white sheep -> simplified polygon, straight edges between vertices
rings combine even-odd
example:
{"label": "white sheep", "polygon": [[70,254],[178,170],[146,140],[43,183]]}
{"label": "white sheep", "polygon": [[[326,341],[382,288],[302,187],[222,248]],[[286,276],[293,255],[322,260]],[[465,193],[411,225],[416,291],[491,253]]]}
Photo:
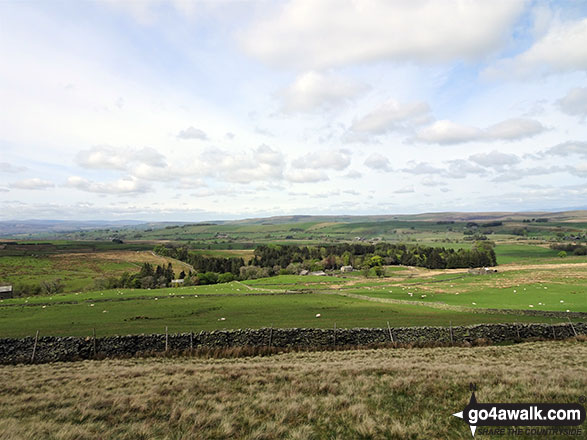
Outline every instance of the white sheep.
{"label": "white sheep", "polygon": [[321,314],[319,313],[315,315],[316,318],[320,318],[321,316]]}

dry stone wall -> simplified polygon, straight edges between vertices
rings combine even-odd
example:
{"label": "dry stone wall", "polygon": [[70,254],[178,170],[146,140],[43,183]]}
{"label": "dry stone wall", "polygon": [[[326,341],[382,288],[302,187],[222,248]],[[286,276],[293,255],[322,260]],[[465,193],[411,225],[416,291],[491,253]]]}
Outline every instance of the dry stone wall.
{"label": "dry stone wall", "polygon": [[34,362],[39,363],[110,357],[126,357],[164,352],[166,348],[171,351],[181,351],[199,348],[225,348],[251,346],[256,347],[269,346],[281,348],[297,347],[322,349],[337,346],[365,346],[373,344],[394,342],[401,344],[456,344],[484,339],[492,343],[513,342],[535,338],[548,339],[563,339],[575,336],[575,332],[583,335],[587,335],[587,323],[551,324],[495,324],[449,327],[356,328],[350,329],[325,329],[305,328],[283,329],[270,328],[214,331],[194,333],[170,334],[115,336],[99,338],[61,337],[39,337],[35,348],[35,337],[0,339],[0,363],[31,363],[34,351]]}

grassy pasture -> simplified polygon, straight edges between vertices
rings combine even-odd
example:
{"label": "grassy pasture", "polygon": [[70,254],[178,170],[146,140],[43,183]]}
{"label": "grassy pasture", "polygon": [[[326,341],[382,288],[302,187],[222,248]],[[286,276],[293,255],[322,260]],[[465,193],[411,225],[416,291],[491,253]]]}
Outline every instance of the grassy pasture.
{"label": "grassy pasture", "polygon": [[[23,440],[46,438],[61,440],[119,439],[124,440],[222,439],[226,438],[307,440],[314,439],[471,439],[470,427],[451,414],[462,410],[470,399],[469,383],[477,384],[477,401],[513,403],[525,402],[576,403],[587,387],[587,343],[562,341],[527,343],[510,346],[462,348],[388,349],[330,352],[302,352],[263,357],[228,359],[165,358],[91,361],[37,365],[0,366],[0,438]],[[536,438],[522,435],[515,438]]]}
{"label": "grassy pasture", "polygon": [[523,244],[498,244],[495,249],[498,264],[506,264],[510,263],[525,264],[535,263],[545,259],[556,259],[557,257],[558,251],[546,247]]}
{"label": "grassy pasture", "polygon": [[[9,307],[6,300],[0,308],[0,337],[19,337],[33,334],[38,329],[43,335],[88,336],[94,327],[99,335],[161,333],[167,325],[170,332],[240,328],[281,327],[285,328],[304,327],[331,328],[336,323],[337,327],[385,327],[388,320],[392,326],[417,326],[430,325],[447,326],[451,321],[453,325],[500,322],[551,322],[547,318],[477,313],[435,309],[418,305],[380,303],[334,295],[317,294],[204,296],[198,288],[162,289],[149,291],[149,296],[131,298],[116,291],[102,292],[107,297],[94,299],[82,294],[78,295],[78,300],[63,304],[56,295],[50,303],[33,302]],[[321,318],[314,317],[319,313]]]}
{"label": "grassy pasture", "polygon": [[[346,291],[371,297],[396,299],[407,301],[436,302],[452,305],[481,308],[514,309],[587,312],[587,270],[584,265],[554,265],[520,266],[511,271],[507,266],[497,268],[503,272],[487,275],[472,275],[465,272],[427,276],[419,276],[368,281],[342,286]],[[429,271],[434,274],[439,271]]]}

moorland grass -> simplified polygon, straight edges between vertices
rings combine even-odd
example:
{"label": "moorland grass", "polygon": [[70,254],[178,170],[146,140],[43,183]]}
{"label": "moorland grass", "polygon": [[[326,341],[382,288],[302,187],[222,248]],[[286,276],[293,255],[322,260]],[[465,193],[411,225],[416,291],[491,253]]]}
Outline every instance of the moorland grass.
{"label": "moorland grass", "polygon": [[462,410],[470,398],[469,383],[476,383],[478,402],[519,403],[523,402],[576,403],[587,387],[587,346],[585,342],[559,341],[526,343],[503,347],[387,349],[334,352],[301,352],[262,357],[226,359],[163,358],[92,361],[38,365],[0,366],[0,439],[25,440],[44,438],[57,440],[116,439],[125,440],[178,439],[402,439],[471,439],[470,429],[463,421],[450,415]]}

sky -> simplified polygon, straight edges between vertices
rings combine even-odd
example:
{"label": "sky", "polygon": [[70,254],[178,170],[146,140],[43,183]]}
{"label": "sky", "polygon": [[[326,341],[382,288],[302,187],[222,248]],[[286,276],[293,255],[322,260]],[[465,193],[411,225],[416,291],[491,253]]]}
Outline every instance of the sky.
{"label": "sky", "polygon": [[0,1],[0,220],[40,219],[194,221],[300,214],[321,215],[401,214],[455,211],[553,211],[587,207],[587,1],[462,0],[295,0],[123,1],[5,0]]}

